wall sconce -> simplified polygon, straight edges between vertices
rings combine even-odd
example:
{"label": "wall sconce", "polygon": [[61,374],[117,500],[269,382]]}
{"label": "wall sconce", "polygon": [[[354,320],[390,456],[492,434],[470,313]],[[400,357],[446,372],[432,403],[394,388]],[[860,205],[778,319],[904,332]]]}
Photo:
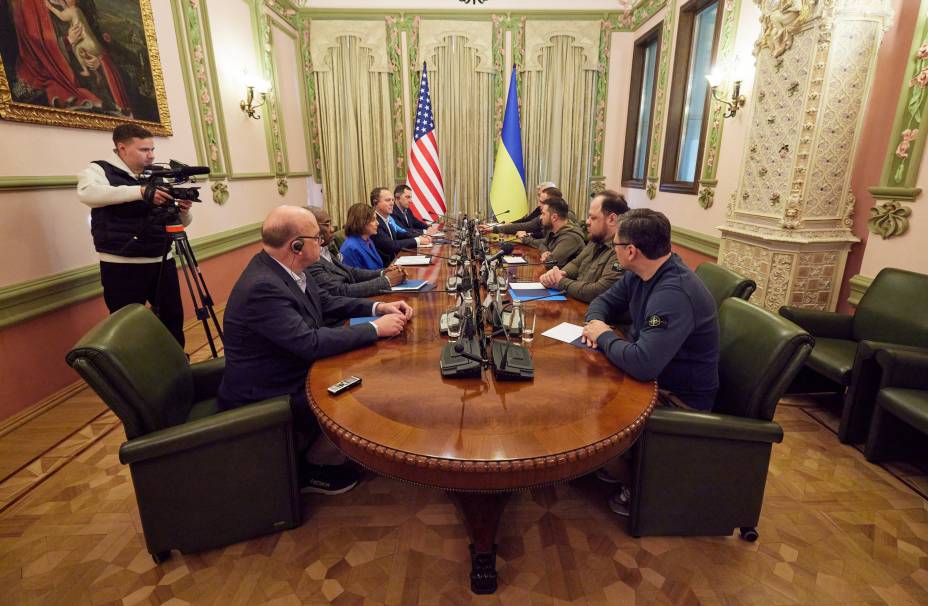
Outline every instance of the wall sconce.
{"label": "wall sconce", "polygon": [[[249,117],[255,119],[260,119],[260,115],[256,110],[265,104],[267,94],[270,90],[270,83],[266,80],[260,78],[246,83],[246,96],[244,100],[240,101],[240,109]],[[254,104],[256,92],[260,97],[260,103]]]}
{"label": "wall sconce", "polygon": [[[735,68],[731,65],[723,66],[717,65],[706,77],[711,88],[713,98],[727,107],[723,117],[728,118],[736,116],[739,109],[743,108],[746,102],[746,97],[740,93],[742,83],[753,69],[753,61],[749,62],[741,61],[736,57],[734,62]],[[732,82],[731,98],[727,99],[720,94],[719,90],[727,80]]]}

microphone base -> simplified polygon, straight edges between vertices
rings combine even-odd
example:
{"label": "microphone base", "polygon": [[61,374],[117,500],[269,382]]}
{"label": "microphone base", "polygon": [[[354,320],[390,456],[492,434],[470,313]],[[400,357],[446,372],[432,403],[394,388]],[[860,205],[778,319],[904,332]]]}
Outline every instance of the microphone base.
{"label": "microphone base", "polygon": [[[454,350],[454,344],[449,342],[444,345],[440,359],[440,368],[442,376],[448,378],[480,378],[482,371],[482,363],[464,357]],[[475,340],[470,339],[460,341],[464,344],[466,352],[478,357],[481,355],[479,347]]]}
{"label": "microphone base", "polygon": [[[534,368],[531,354],[524,346],[507,343],[506,341],[494,339],[491,344],[491,354],[493,363],[494,375],[497,380],[520,381],[534,380]],[[505,368],[501,367],[505,355]]]}

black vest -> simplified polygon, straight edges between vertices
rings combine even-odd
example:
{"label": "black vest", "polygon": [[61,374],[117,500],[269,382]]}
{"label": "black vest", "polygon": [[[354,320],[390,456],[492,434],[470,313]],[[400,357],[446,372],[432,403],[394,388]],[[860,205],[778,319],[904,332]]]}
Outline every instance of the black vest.
{"label": "black vest", "polygon": [[[94,208],[91,211],[91,230],[95,248],[98,252],[127,257],[158,257],[164,254],[167,236],[165,230],[166,218],[153,212],[156,207],[140,199],[135,201]],[[105,161],[93,161],[103,169],[110,186],[140,185],[140,181],[125,171]]]}

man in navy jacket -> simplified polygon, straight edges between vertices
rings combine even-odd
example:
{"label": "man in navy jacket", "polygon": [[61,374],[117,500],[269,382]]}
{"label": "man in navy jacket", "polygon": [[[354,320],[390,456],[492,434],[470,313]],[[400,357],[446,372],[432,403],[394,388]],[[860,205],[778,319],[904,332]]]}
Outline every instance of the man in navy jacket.
{"label": "man in navy jacket", "polygon": [[[362,299],[334,296],[318,288],[312,278],[303,272],[320,257],[320,229],[313,215],[305,208],[281,206],[271,212],[262,226],[262,250],[251,260],[231,292],[224,315],[224,342],[226,367],[219,391],[219,406],[223,409],[234,408],[275,396],[290,395],[295,428],[304,443],[310,442],[320,432],[303,390],[308,369],[317,358],[330,356],[371,344],[379,338],[398,335],[414,312],[405,302],[383,303]],[[346,469],[330,469],[317,464],[300,470],[305,491],[335,494],[350,489],[358,480]],[[372,322],[329,329],[325,325],[327,318],[347,318],[377,316]]]}

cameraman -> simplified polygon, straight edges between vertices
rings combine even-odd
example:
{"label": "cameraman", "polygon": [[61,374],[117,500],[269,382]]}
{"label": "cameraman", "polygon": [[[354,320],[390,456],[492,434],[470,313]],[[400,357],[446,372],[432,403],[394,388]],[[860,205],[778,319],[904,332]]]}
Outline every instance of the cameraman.
{"label": "cameraman", "polygon": [[[130,303],[151,304],[165,325],[183,347],[183,310],[176,267],[169,252],[162,271],[162,256],[170,243],[165,228],[177,215],[185,227],[191,223],[190,201],[173,199],[170,194],[160,189],[155,190],[151,204],[143,200],[146,187],[139,179],[144,167],[155,162],[153,133],[135,124],[122,124],[113,130],[114,153],[111,159],[94,161],[78,175],[77,195],[80,201],[91,208],[91,230],[95,248],[100,258],[100,271],[105,303],[111,313]],[[176,205],[179,215],[169,211]]]}

